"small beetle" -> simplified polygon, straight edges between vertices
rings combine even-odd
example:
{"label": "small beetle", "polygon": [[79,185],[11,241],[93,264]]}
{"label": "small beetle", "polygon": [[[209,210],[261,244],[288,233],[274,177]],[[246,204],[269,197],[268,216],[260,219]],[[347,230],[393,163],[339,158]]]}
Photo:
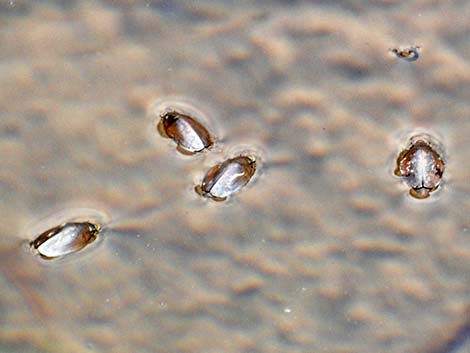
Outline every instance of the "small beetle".
{"label": "small beetle", "polygon": [[419,51],[420,47],[418,46],[410,46],[412,47],[402,48],[392,48],[388,50],[393,53],[398,57],[410,62],[415,61],[419,58]]}
{"label": "small beetle", "polygon": [[445,164],[442,158],[436,151],[430,141],[421,136],[412,138],[408,149],[401,152],[397,159],[397,166],[395,171],[395,175],[406,178],[405,179],[410,188],[410,195],[418,199],[423,199],[428,197],[430,193],[438,188],[445,169]]}
{"label": "small beetle", "polygon": [[30,243],[31,247],[44,259],[51,259],[79,251],[95,240],[100,230],[98,225],[88,222],[69,222],[55,227],[48,230],[39,235],[37,238]]}
{"label": "small beetle", "polygon": [[210,168],[203,179],[202,183],[195,188],[197,193],[203,196],[211,198],[216,201],[224,201],[227,197],[240,191],[250,180],[253,176],[256,170],[256,159],[252,156],[239,156],[227,160]]}
{"label": "small beetle", "polygon": [[191,155],[201,151],[213,145],[213,141],[207,129],[198,121],[188,115],[174,111],[170,111],[162,114],[159,122],[157,128],[162,136],[173,139],[177,145],[177,149],[182,153]]}

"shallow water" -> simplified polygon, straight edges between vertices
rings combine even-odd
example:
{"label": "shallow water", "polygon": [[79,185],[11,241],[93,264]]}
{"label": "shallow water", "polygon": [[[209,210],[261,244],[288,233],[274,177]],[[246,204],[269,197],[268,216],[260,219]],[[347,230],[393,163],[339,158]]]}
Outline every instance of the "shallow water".
{"label": "shallow water", "polygon": [[[0,200],[0,352],[247,352],[388,352],[470,352],[470,209],[469,186],[470,82],[469,1],[265,1],[251,2],[117,1],[0,1]],[[445,148],[446,169],[442,186],[427,200],[412,200],[405,184],[393,175],[395,159],[413,134],[427,132],[438,138]],[[26,243],[56,220],[84,208],[100,211],[106,229],[90,248],[62,260],[46,262],[31,255]],[[161,138],[156,129],[155,105],[163,100],[178,100],[194,106],[216,137],[216,147],[201,155],[183,156],[171,140]],[[244,190],[225,203],[203,199],[193,191],[209,167],[247,150],[262,160],[256,175]],[[387,51],[398,45],[418,45],[422,48],[419,60],[407,63]]]}

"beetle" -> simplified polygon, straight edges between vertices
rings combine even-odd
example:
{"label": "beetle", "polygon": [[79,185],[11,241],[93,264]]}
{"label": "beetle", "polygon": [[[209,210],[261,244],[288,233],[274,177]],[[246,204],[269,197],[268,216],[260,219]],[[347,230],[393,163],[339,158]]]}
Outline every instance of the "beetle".
{"label": "beetle", "polygon": [[238,157],[228,159],[210,168],[203,179],[201,184],[195,187],[197,193],[203,196],[208,197],[216,201],[223,201],[228,197],[240,191],[251,179],[255,173],[256,169],[256,160],[254,156],[248,155],[250,156],[236,156]]}
{"label": "beetle", "polygon": [[160,120],[157,126],[158,130],[163,137],[171,138],[177,145],[177,149],[182,153],[191,155],[202,151],[212,146],[213,144],[213,140],[207,128],[196,119],[188,115],[172,110],[164,113],[160,116]]}
{"label": "beetle", "polygon": [[410,195],[418,199],[423,199],[428,197],[431,192],[437,189],[440,184],[445,168],[445,163],[430,141],[421,137],[416,137],[411,139],[409,147],[400,153],[397,159],[397,165],[394,174],[405,179],[410,188]]}
{"label": "beetle", "polygon": [[34,240],[30,242],[30,247],[44,259],[51,259],[77,252],[85,247],[96,239],[100,230],[100,226],[90,222],[68,222],[52,228],[42,233]]}
{"label": "beetle", "polygon": [[392,48],[388,50],[393,53],[398,57],[410,62],[415,61],[419,58],[419,52],[420,46],[410,46],[412,47],[400,48]]}

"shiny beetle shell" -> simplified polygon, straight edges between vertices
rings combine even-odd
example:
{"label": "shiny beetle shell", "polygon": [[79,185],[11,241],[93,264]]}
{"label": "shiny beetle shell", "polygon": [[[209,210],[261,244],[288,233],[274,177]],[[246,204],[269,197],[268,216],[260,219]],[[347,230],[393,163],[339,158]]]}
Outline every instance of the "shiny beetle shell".
{"label": "shiny beetle shell", "polygon": [[415,61],[419,58],[419,51],[420,47],[418,46],[411,46],[413,47],[399,48],[394,48],[390,49],[389,48],[390,52],[394,53],[397,57],[405,60],[410,62]]}
{"label": "shiny beetle shell", "polygon": [[394,174],[405,179],[410,188],[410,195],[416,198],[421,199],[427,198],[431,192],[437,189],[440,184],[441,179],[445,169],[445,164],[441,157],[430,142],[425,139],[419,138],[413,138],[409,148],[401,152],[397,159],[397,166]]}
{"label": "shiny beetle shell", "polygon": [[201,151],[213,145],[213,141],[211,136],[207,129],[198,121],[188,115],[174,111],[170,111],[161,115],[161,118],[157,127],[161,135],[172,139],[176,142],[178,150],[184,154],[193,154]]}
{"label": "shiny beetle shell", "polygon": [[88,222],[69,222],[50,229],[41,234],[34,240],[30,244],[33,250],[39,254],[42,258],[51,259],[77,252],[95,240],[99,232],[99,226]]}
{"label": "shiny beetle shell", "polygon": [[256,162],[254,156],[237,156],[239,157],[232,158],[210,168],[203,179],[201,185],[196,186],[196,192],[203,196],[205,196],[217,201],[223,201],[229,196],[238,192],[248,183],[253,176],[256,170]]}

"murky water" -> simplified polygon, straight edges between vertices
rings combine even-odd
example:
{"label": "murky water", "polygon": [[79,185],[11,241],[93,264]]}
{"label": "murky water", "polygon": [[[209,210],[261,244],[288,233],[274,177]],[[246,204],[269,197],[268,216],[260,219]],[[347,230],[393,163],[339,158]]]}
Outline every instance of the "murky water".
{"label": "murky water", "polygon": [[[196,1],[0,1],[0,255],[0,352],[225,352],[268,353],[303,352],[418,352],[437,353],[470,351],[470,208],[469,187],[470,82],[469,1],[399,1]],[[441,186],[425,201],[409,197],[408,186],[393,174],[396,158],[411,136],[419,133],[435,135],[444,147],[446,169]],[[94,244],[61,260],[45,261],[33,255],[27,244],[36,236],[86,208],[102,212],[105,227]],[[195,156],[181,155],[171,140],[162,138],[156,130],[155,104],[167,100],[187,102],[203,114],[216,146]],[[193,192],[211,166],[248,151],[258,156],[256,175],[241,192],[224,202],[214,202]],[[419,60],[408,62],[389,52],[390,47],[420,46]]]}

